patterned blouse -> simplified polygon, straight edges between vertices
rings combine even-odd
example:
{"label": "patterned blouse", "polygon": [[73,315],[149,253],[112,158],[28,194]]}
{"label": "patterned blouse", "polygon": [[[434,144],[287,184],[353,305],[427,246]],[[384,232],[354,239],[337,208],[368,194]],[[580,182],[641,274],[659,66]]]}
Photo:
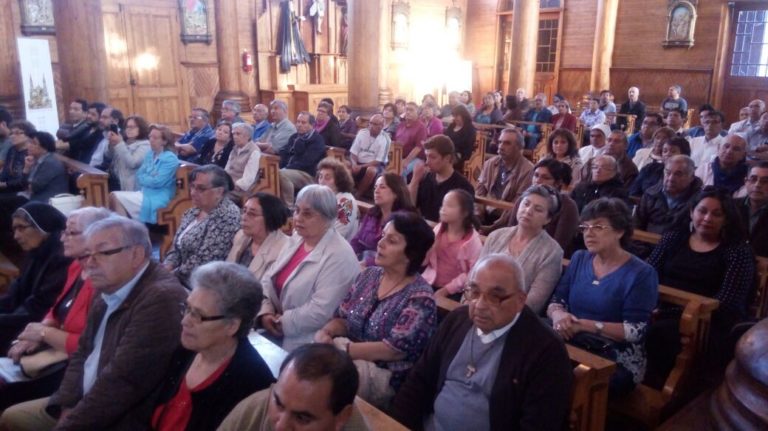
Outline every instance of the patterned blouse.
{"label": "patterned blouse", "polygon": [[383,342],[392,349],[407,354],[401,361],[377,362],[378,366],[389,370],[393,373],[389,384],[397,391],[410,369],[422,353],[436,329],[436,307],[432,288],[420,274],[413,281],[398,292],[381,300],[378,299],[377,291],[383,276],[383,269],[379,267],[370,267],[357,276],[353,286],[337,310],[336,317],[345,319],[350,340],[357,342]]}

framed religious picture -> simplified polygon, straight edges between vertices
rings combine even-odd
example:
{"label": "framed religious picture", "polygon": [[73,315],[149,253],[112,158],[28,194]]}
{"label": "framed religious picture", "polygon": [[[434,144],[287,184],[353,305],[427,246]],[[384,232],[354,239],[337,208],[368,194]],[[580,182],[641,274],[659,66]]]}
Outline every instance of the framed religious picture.
{"label": "framed religious picture", "polygon": [[681,0],[670,0],[669,8],[666,38],[662,44],[666,47],[684,47],[689,48],[694,46],[694,32],[697,15],[696,8],[696,0],[689,1]]}
{"label": "framed religious picture", "polygon": [[183,43],[203,43],[210,44],[212,41],[212,35],[210,34],[208,22],[208,4],[207,0],[179,0],[179,4],[181,16],[181,39]]}
{"label": "framed religious picture", "polygon": [[23,35],[51,35],[55,34],[55,24],[54,20],[52,0],[20,0],[21,24],[21,30]]}

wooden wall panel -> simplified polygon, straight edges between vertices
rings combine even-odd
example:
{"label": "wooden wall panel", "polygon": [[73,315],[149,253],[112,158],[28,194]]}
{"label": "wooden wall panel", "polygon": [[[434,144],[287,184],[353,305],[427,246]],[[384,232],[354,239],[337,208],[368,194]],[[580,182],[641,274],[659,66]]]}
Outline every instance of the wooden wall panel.
{"label": "wooden wall panel", "polygon": [[209,111],[213,107],[214,99],[219,90],[219,75],[217,63],[209,64],[185,65],[184,69],[186,74],[186,79],[188,83],[190,104],[191,108],[200,107]]}
{"label": "wooden wall panel", "polygon": [[590,68],[561,68],[560,70],[558,86],[559,85],[558,92],[564,96],[571,104],[573,109],[575,109],[577,102],[581,100],[582,96],[589,91],[590,79]]}
{"label": "wooden wall panel", "polygon": [[[594,41],[597,10],[597,0],[564,0],[565,7],[561,48],[562,52],[560,62],[562,68],[591,68]],[[559,88],[563,89],[568,86],[561,83]],[[645,0],[633,0],[638,3]],[[631,19],[638,19],[637,15]]]}
{"label": "wooden wall panel", "polygon": [[[668,0],[622,0],[619,4],[613,60],[613,67],[630,68],[669,68],[673,69],[694,68],[712,68],[715,60],[722,0],[699,0],[697,8],[698,17],[695,27],[695,46],[689,49],[683,48],[665,48],[661,45],[666,36]],[[642,9],[642,15],[637,14]]]}
{"label": "wooden wall panel", "polygon": [[668,68],[612,68],[611,73],[611,87],[615,92],[617,102],[622,102],[626,100],[626,90],[631,86],[637,86],[640,90],[640,99],[650,106],[659,106],[667,95],[667,91],[671,83],[681,83],[684,87],[683,97],[689,102],[689,108],[697,108],[708,100],[712,78],[712,69],[680,69],[676,70]]}
{"label": "wooden wall panel", "polygon": [[473,62],[473,80],[472,91],[476,102],[480,102],[483,94],[496,89],[498,79],[496,69],[498,23],[497,10],[498,0],[469,0],[466,10],[465,40],[464,47],[464,58]]}

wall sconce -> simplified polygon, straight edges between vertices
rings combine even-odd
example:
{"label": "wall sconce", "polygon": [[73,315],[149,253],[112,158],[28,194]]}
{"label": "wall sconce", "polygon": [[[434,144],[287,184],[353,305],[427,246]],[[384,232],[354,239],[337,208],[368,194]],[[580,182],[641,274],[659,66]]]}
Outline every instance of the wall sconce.
{"label": "wall sconce", "polygon": [[449,7],[446,7],[445,18],[445,24],[447,32],[449,36],[448,40],[452,48],[458,49],[461,43],[462,9],[456,5],[456,1],[453,0],[453,6]]}
{"label": "wall sconce", "polygon": [[409,4],[403,1],[398,0],[392,3],[391,43],[392,49],[403,48],[408,48],[409,36],[409,28],[410,6]]}

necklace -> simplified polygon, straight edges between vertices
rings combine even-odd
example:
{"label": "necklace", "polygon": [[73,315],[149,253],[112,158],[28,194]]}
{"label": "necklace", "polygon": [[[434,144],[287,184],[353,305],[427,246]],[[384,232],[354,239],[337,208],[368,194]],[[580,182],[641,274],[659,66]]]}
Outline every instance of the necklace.
{"label": "necklace", "polygon": [[[477,335],[473,332],[470,339],[470,358],[469,362],[466,367],[465,378],[470,379],[477,371],[477,363],[490,351],[494,349],[490,346],[476,361],[474,357],[474,340]],[[490,342],[494,343],[501,339],[505,337],[500,337]],[[474,325],[469,331],[475,331]]]}
{"label": "necklace", "polygon": [[[382,295],[377,295],[378,299],[381,300],[385,299],[391,292],[405,280],[408,276],[406,273],[400,280],[391,287]],[[382,276],[382,280],[383,282],[383,278]]]}

